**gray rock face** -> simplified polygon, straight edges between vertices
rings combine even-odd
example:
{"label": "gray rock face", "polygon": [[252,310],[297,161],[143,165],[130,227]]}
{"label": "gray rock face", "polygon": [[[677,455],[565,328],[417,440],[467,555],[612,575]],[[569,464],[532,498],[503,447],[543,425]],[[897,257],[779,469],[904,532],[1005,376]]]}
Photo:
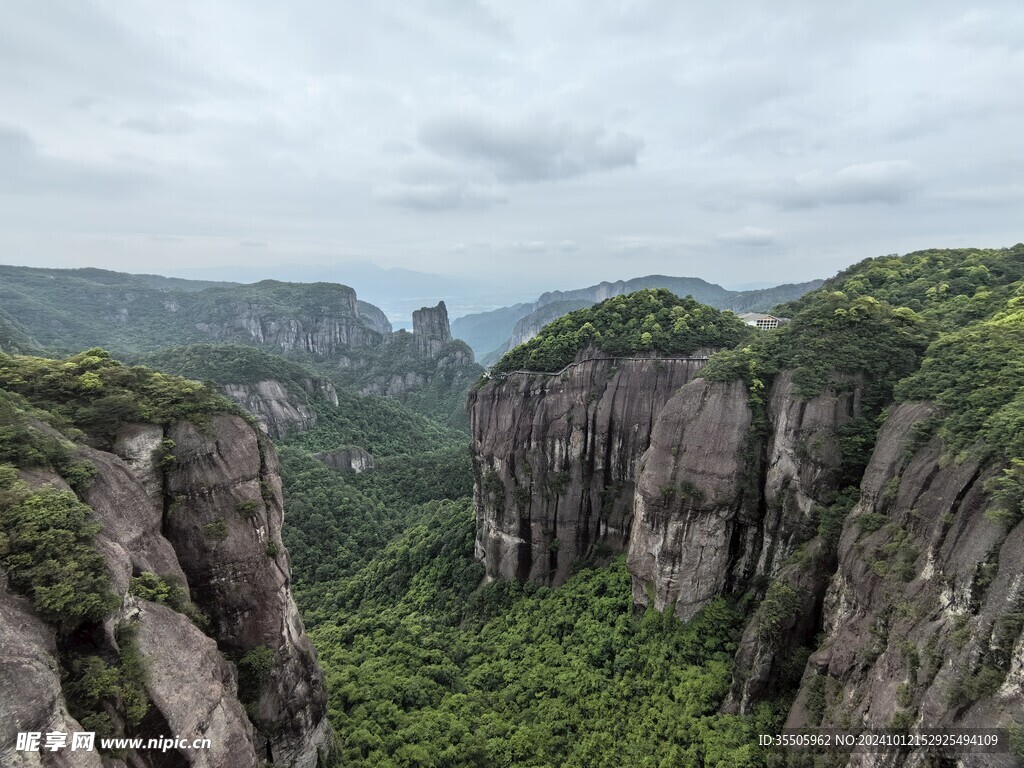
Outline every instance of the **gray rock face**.
{"label": "gray rock face", "polygon": [[[991,503],[984,484],[999,469],[970,460],[958,464],[944,460],[938,438],[915,448],[914,425],[933,411],[927,404],[907,403],[892,408],[861,484],[861,499],[848,519],[839,546],[839,566],[827,593],[824,611],[825,640],[806,668],[800,693],[787,721],[795,726],[820,720],[825,725],[849,722],[879,727],[888,725],[897,713],[913,722],[937,726],[989,727],[1018,721],[1024,706],[1024,684],[1020,612],[1024,604],[1024,523],[1008,529],[984,515]],[[1010,756],[973,755],[963,765],[1014,765]],[[825,692],[825,706],[811,704],[814,689]]]}
{"label": "gray rock face", "polygon": [[[147,692],[173,734],[191,740],[206,738],[212,743],[210,749],[176,751],[178,757],[194,768],[218,768],[229,765],[241,768],[254,768],[262,763],[257,758],[251,725],[237,697],[237,682],[233,668],[218,650],[217,644],[181,615],[164,606],[138,600],[137,614],[132,619],[138,628],[136,639],[139,651],[146,658],[160,661],[149,666]],[[198,685],[183,685],[182,680],[202,682]]]}
{"label": "gray rock face", "polygon": [[295,402],[281,383],[273,380],[265,380],[252,385],[236,384],[222,385],[221,391],[256,417],[269,435],[279,438],[295,431],[304,431],[312,428],[316,425],[317,419],[315,412],[304,403]]}
{"label": "gray rock face", "polygon": [[288,352],[297,351],[306,352],[323,357],[332,357],[348,349],[380,344],[381,334],[371,328],[360,319],[355,292],[346,286],[334,285],[331,305],[316,311],[312,310],[300,316],[285,316],[275,307],[225,297],[224,301],[216,307],[216,316],[207,318],[195,325],[196,330],[217,341],[236,341],[272,346]]}
{"label": "gray rock face", "polygon": [[736,673],[726,711],[743,711],[761,699],[773,680],[777,681],[787,653],[812,639],[833,563],[828,547],[816,540],[799,563],[788,564],[795,550],[813,536],[814,512],[838,487],[842,456],[838,438],[840,428],[860,413],[861,380],[837,376],[821,395],[806,401],[797,396],[791,373],[783,372],[775,381],[766,403],[767,440],[752,431],[747,389],[739,382],[715,383],[699,380],[684,386],[660,412],[638,481],[628,563],[633,576],[634,601],[642,607],[652,603],[660,610],[671,604],[684,621],[718,595],[744,590],[758,577],[780,581],[798,596],[802,607],[767,639],[761,635],[762,617],[756,612],[741,641],[734,667]]}
{"label": "gray rock face", "polygon": [[127,463],[137,481],[142,485],[153,504],[162,509],[164,493],[163,484],[163,470],[157,463],[157,451],[164,437],[163,429],[156,424],[127,424],[119,429],[113,447],[113,453]]}
{"label": "gray rock face", "polygon": [[410,393],[424,388],[427,384],[428,380],[425,374],[413,371],[408,371],[401,373],[394,373],[389,376],[383,377],[363,387],[359,392],[364,395],[377,395],[402,400]]}
{"label": "gray rock face", "polygon": [[288,390],[280,381],[270,379],[253,384],[228,384],[221,386],[221,391],[257,418],[266,432],[273,437],[282,438],[294,432],[309,430],[317,425],[317,415],[309,400],[314,398],[338,406],[338,396],[333,384],[323,379],[307,379],[302,382],[302,390],[297,392]]}
{"label": "gray rock face", "polygon": [[357,305],[360,321],[365,325],[385,337],[391,334],[393,330],[392,325],[383,311],[374,305],[361,301],[357,301]]}
{"label": "gray rock face", "polygon": [[351,447],[314,454],[314,457],[330,468],[345,473],[357,474],[374,469],[374,458],[369,452],[357,447]]}
{"label": "gray rock face", "polygon": [[[94,634],[98,652],[109,658],[117,658],[116,625],[134,624],[137,644],[147,670],[146,689],[153,706],[137,733],[143,736],[172,735],[211,739],[212,749],[164,755],[142,751],[128,753],[132,768],[163,768],[168,765],[256,767],[271,757],[274,764],[313,768],[333,739],[325,714],[325,693],[321,673],[291,595],[288,556],[281,542],[282,503],[276,455],[271,444],[238,416],[215,416],[202,429],[184,421],[168,429],[176,459],[164,467],[153,454],[165,438],[161,427],[139,423],[121,428],[113,448],[123,456],[83,447],[80,452],[98,469],[83,497],[102,527],[95,545],[106,560],[112,588],[122,597],[123,607]],[[34,614],[28,602],[9,593],[0,574],[0,729],[82,731],[67,712],[62,693],[53,631]],[[211,622],[206,635],[184,615],[128,595],[130,578],[145,570],[184,587]],[[273,654],[274,666],[250,700],[248,715],[239,699],[235,673],[223,654],[239,657],[262,646]],[[0,752],[1,765],[100,766],[97,754],[67,751],[52,755]],[[69,490],[64,480],[46,470],[21,471],[26,484]],[[1,751],[16,742],[4,730]]]}
{"label": "gray rock face", "polygon": [[639,605],[653,604],[659,611],[674,603],[677,616],[685,621],[711,599],[729,590],[732,567],[738,554],[733,550],[736,529],[752,522],[757,510],[756,495],[752,500],[743,485],[745,450],[752,417],[746,388],[741,382],[721,383],[698,379],[681,388],[661,410],[637,480],[628,566],[633,576],[634,601]]}
{"label": "gray rock face", "polygon": [[128,590],[130,576],[145,571],[155,573],[174,583],[184,586],[187,582],[172,544],[162,535],[163,508],[161,495],[158,502],[153,499],[145,485],[137,480],[132,468],[116,455],[86,448],[85,456],[98,470],[82,499],[92,508],[96,520],[104,526],[97,539],[108,563],[115,590],[122,594]]}
{"label": "gray rock face", "polygon": [[12,594],[7,590],[6,576],[0,574],[0,765],[11,768],[100,768],[102,763],[98,753],[63,749],[55,753],[15,751],[18,732],[38,732],[43,734],[54,731],[70,733],[86,730],[68,713],[61,691],[59,666],[56,656],[54,631],[37,616],[26,599]]}
{"label": "gray rock face", "polygon": [[[310,753],[310,741],[326,716],[325,691],[320,671],[291,594],[288,558],[280,538],[283,508],[276,453],[268,442],[238,417],[216,416],[204,431],[185,421],[169,429],[177,460],[166,472],[166,489],[171,499],[164,529],[192,586],[193,600],[210,616],[214,636],[223,650],[243,654],[263,645],[275,652],[275,667],[261,691],[256,721],[258,750],[268,743],[272,753],[286,764]],[[314,764],[317,744],[311,746]]]}
{"label": "gray rock face", "polygon": [[452,339],[447,311],[444,301],[440,301],[437,306],[432,308],[424,307],[413,312],[413,333],[416,343],[417,349],[421,356],[433,358],[438,356],[442,348]]}
{"label": "gray rock face", "polygon": [[[609,554],[624,551],[633,515],[633,486],[639,457],[647,449],[656,415],[677,389],[695,376],[703,363],[689,360],[609,359],[605,357],[582,362],[561,376],[518,374],[493,380],[469,395],[477,518],[477,556],[483,559],[488,577],[527,580],[556,584],[565,580],[573,560],[586,554]],[[582,357],[599,355],[591,350]]]}
{"label": "gray rock face", "polygon": [[793,550],[793,541],[803,523],[810,519],[814,507],[823,504],[823,498],[839,487],[842,454],[838,431],[861,412],[862,380],[858,377],[834,375],[825,391],[810,400],[798,397],[791,372],[785,371],[778,376],[772,388],[767,409],[771,432],[767,455],[767,469],[764,482],[765,518],[761,525],[765,540],[758,561],[758,574],[776,575],[783,561]]}

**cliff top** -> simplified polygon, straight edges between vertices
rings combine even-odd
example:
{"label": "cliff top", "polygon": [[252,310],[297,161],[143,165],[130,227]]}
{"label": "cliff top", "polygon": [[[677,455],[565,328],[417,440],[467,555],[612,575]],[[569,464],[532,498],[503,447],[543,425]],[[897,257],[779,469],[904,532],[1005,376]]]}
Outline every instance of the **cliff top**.
{"label": "cliff top", "polygon": [[496,373],[518,370],[557,371],[573,361],[580,351],[594,345],[613,356],[645,352],[672,354],[687,353],[702,347],[732,347],[749,337],[750,329],[733,314],[702,305],[691,297],[681,298],[664,289],[645,289],[634,293],[610,298],[594,306],[572,312],[545,326],[537,336],[507,353],[491,370]]}

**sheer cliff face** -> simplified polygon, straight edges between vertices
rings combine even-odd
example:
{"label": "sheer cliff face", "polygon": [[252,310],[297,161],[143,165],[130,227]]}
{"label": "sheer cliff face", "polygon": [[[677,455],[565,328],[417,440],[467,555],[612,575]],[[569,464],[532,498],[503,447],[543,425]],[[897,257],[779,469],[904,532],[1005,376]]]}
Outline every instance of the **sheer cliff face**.
{"label": "sheer cliff face", "polygon": [[[789,723],[889,725],[893,718],[930,725],[954,724],[979,727],[1005,724],[1024,709],[1024,577],[1024,523],[1009,528],[985,515],[991,503],[984,485],[998,470],[969,459],[958,464],[943,458],[938,438],[918,446],[913,427],[935,410],[927,404],[907,403],[893,408],[881,432],[861,486],[861,498],[845,525],[839,547],[839,566],[827,594],[824,610],[824,641],[808,662],[799,696],[790,714]],[[988,765],[992,755],[976,755],[974,765]]]}
{"label": "sheer cliff face", "polygon": [[[113,590],[123,599],[120,609],[106,621],[96,641],[99,654],[117,656],[115,626],[134,626],[136,645],[146,667],[145,689],[152,706],[133,734],[147,737],[165,735],[211,739],[212,749],[160,755],[143,752],[129,755],[131,765],[143,768],[171,765],[256,767],[270,758],[277,764],[314,768],[318,750],[327,749],[331,736],[325,717],[325,694],[321,674],[290,593],[288,556],[281,543],[282,502],[274,448],[243,420],[234,416],[217,416],[201,427],[184,421],[167,429],[145,423],[121,428],[112,452],[81,449],[98,470],[83,498],[102,527],[95,545],[106,561]],[[0,666],[0,713],[5,723],[17,723],[21,730],[81,730],[68,714],[60,686],[54,630],[34,616],[27,602],[0,589],[0,648],[18,658]],[[129,594],[130,578],[143,572],[154,572],[168,582],[184,585],[210,623],[200,628],[183,614]],[[241,702],[235,668],[227,661],[263,646],[273,657],[270,673]],[[32,485],[69,489],[59,476],[43,471],[22,471],[22,479]],[[154,460],[166,437],[174,441],[174,462]],[[74,765],[92,765],[76,752]],[[0,752],[0,764],[19,764]]]}
{"label": "sheer cliff face", "polygon": [[488,578],[527,579],[547,583],[562,583],[576,557],[623,552],[631,524],[633,488],[637,462],[648,446],[655,417],[674,392],[698,373],[701,362],[680,359],[646,360],[600,358],[582,362],[560,375],[516,374],[489,382],[469,396],[477,515],[477,554],[485,563]]}
{"label": "sheer cliff face", "polygon": [[783,372],[775,379],[760,417],[751,412],[747,387],[740,382],[692,382],[678,392],[658,415],[649,450],[640,464],[628,561],[636,604],[663,610],[671,605],[682,620],[687,620],[717,595],[742,592],[758,581],[776,581],[799,605],[767,633],[765,609],[757,608],[743,635],[737,651],[733,684],[724,710],[744,713],[776,688],[793,650],[811,642],[818,629],[824,596],[834,564],[831,546],[817,536],[818,516],[840,486],[842,454],[839,438],[842,427],[861,414],[862,380],[857,377],[835,375],[823,393],[808,400],[798,396],[791,372]]}
{"label": "sheer cliff face", "polygon": [[385,337],[391,334],[393,330],[392,325],[383,311],[379,308],[366,302],[361,301],[357,301],[357,306],[359,313],[359,317],[362,323],[378,333]]}
{"label": "sheer cliff face", "polygon": [[763,487],[765,515],[760,527],[765,538],[756,567],[759,574],[775,575],[795,547],[795,538],[802,535],[800,529],[811,518],[816,506],[821,506],[841,484],[840,470],[843,457],[839,438],[840,430],[853,419],[861,415],[861,400],[864,387],[862,377],[834,374],[825,390],[816,397],[805,399],[799,396],[792,373],[787,371],[776,377],[767,405],[770,438],[766,454],[766,469]]}
{"label": "sheer cliff face", "polygon": [[306,352],[322,357],[334,357],[347,350],[376,345],[381,342],[382,335],[372,328],[374,321],[371,317],[367,323],[360,318],[355,291],[344,286],[334,286],[334,291],[329,304],[321,307],[310,307],[298,314],[284,314],[278,307],[228,298],[194,325],[196,329],[213,340],[230,341],[272,346],[287,352]]}
{"label": "sheer cliff face", "polygon": [[0,765],[33,768],[45,765],[58,767],[101,768],[101,759],[96,752],[60,752],[52,756],[47,753],[18,752],[14,750],[19,732],[34,732],[45,733],[55,731],[66,733],[86,730],[68,712],[61,693],[60,673],[53,630],[36,615],[27,599],[11,594],[7,589],[6,577],[0,573],[0,694]]}
{"label": "sheer cliff face", "polygon": [[[859,484],[859,501],[847,515],[857,491],[843,462],[843,429],[863,414],[864,377],[835,374],[820,396],[801,398],[790,372],[779,373],[762,403],[740,382],[688,381],[696,371],[656,372],[647,362],[612,373],[609,363],[594,362],[551,376],[516,374],[493,380],[471,395],[478,549],[490,577],[560,581],[573,558],[627,547],[636,604],[674,610],[685,621],[718,595],[749,592],[763,599],[753,611],[738,646],[725,712],[746,712],[787,686],[804,663],[798,650],[817,648],[806,665],[788,725],[887,726],[898,724],[985,726],[1012,724],[1024,709],[1024,523],[998,523],[985,516],[992,503],[985,485],[1001,468],[970,459],[957,462],[945,456],[938,437],[923,443],[918,425],[936,412],[927,402],[892,405]],[[991,755],[977,755],[975,765],[997,764]]]}
{"label": "sheer cliff face", "polygon": [[445,345],[452,340],[449,321],[445,304],[442,300],[435,308],[425,307],[413,312],[413,334],[418,352],[421,356],[433,358],[438,356]]}
{"label": "sheer cliff face", "polygon": [[269,742],[269,751],[278,762],[316,765],[316,748],[325,731],[325,693],[320,672],[290,592],[290,568],[281,537],[283,506],[276,453],[271,445],[237,416],[217,416],[207,430],[186,422],[173,425],[167,436],[174,441],[175,460],[165,473],[166,512],[164,519],[165,535],[174,547],[197,604],[210,616],[213,635],[222,650],[240,655],[260,646],[274,651],[274,667],[260,691],[256,706],[250,708],[259,741]]}
{"label": "sheer cliff face", "polygon": [[706,602],[728,590],[731,571],[740,554],[735,543],[745,522],[752,523],[758,511],[757,500],[745,497],[743,482],[747,457],[745,450],[752,418],[745,386],[740,382],[722,383],[697,380],[682,388],[660,412],[637,482],[628,566],[633,576],[634,601],[641,606],[652,603],[659,611],[674,603],[677,615],[687,620]]}

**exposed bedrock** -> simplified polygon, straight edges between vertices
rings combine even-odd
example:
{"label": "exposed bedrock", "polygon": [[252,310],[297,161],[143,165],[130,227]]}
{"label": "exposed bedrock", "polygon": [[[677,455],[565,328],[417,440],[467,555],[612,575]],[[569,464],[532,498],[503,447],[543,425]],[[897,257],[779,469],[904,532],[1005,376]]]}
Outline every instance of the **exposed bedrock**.
{"label": "exposed bedrock", "polygon": [[[469,394],[477,519],[477,555],[485,562],[487,577],[526,580],[555,584],[565,580],[575,559],[586,555],[608,555],[625,550],[632,519],[634,480],[639,459],[648,446],[657,414],[677,389],[693,379],[704,363],[693,359],[611,358],[588,349],[576,364],[559,375],[517,373],[492,380]],[[694,353],[694,358],[706,355],[705,349]]]}
{"label": "exposed bedrock", "polygon": [[[909,403],[894,406],[881,433],[861,486],[860,500],[847,520],[839,545],[838,566],[824,604],[824,640],[807,664],[798,697],[787,720],[794,727],[810,724],[886,727],[896,723],[907,725],[984,727],[1024,725],[1024,574],[1024,524],[997,522],[985,514],[992,504],[985,484],[999,469],[968,458],[958,463],[945,457],[938,437],[920,445],[913,426],[934,411],[928,404]],[[963,766],[1018,765],[1010,755],[980,754],[966,757]]]}
{"label": "exposed bedrock", "polygon": [[272,445],[239,417],[216,415],[205,429],[188,422],[175,423],[167,434],[174,443],[175,460],[166,472],[167,507],[164,533],[172,543],[192,588],[193,598],[211,619],[212,632],[221,650],[240,655],[262,646],[274,652],[274,667],[261,689],[257,707],[249,709],[262,738],[269,741],[272,755],[286,764],[315,765],[317,740],[321,738],[325,711],[325,691],[320,671],[291,594],[289,558],[280,539],[283,507],[277,457]]}
{"label": "exposed bedrock", "polygon": [[441,300],[436,307],[425,307],[414,311],[412,316],[413,332],[417,350],[421,356],[433,358],[438,356],[443,348],[452,340],[448,315],[445,303]]}
{"label": "exposed bedrock", "polygon": [[743,382],[712,382],[699,379],[683,387],[660,412],[637,482],[628,566],[633,576],[634,601],[640,605],[653,604],[659,611],[673,605],[677,615],[685,621],[711,599],[727,591],[744,529],[756,523],[758,511],[757,487],[744,487],[745,465],[751,458],[746,451],[752,418],[747,389]]}
{"label": "exposed bedrock", "polygon": [[311,378],[301,382],[302,390],[292,392],[279,381],[271,379],[249,384],[227,384],[220,387],[221,391],[254,416],[269,435],[281,439],[291,433],[309,430],[317,426],[317,415],[310,403],[314,398],[338,406],[338,396],[333,384],[325,380]]}
{"label": "exposed bedrock", "polygon": [[[268,440],[238,416],[221,415],[202,425],[179,421],[167,430],[152,424],[130,424],[119,430],[112,453],[80,446],[79,455],[97,469],[82,497],[100,527],[94,547],[104,557],[112,589],[121,599],[121,607],[88,633],[90,652],[115,664],[120,654],[119,628],[129,627],[146,672],[143,683],[151,706],[139,725],[127,727],[117,709],[106,710],[125,735],[209,738],[212,749],[161,752],[128,751],[126,760],[133,768],[261,766],[265,763],[310,768],[330,749],[333,737],[327,724],[323,678],[291,595],[288,556],[281,543],[282,502],[276,455]],[[28,600],[9,591],[6,578],[0,571],[0,728],[38,732],[84,730],[69,712],[61,680],[62,651],[54,628],[38,617]],[[168,584],[184,587],[209,623],[132,595],[131,578],[148,571]],[[56,754],[0,752],[3,766],[100,766],[97,753],[62,751]],[[256,650],[273,659],[266,675],[241,693],[232,661]],[[31,488],[51,487],[69,493],[68,483],[49,470],[22,470],[19,477]],[[0,750],[16,742],[13,737],[0,739]]]}
{"label": "exposed bedrock", "polygon": [[834,491],[841,458],[836,431],[859,412],[859,384],[856,380],[834,377],[832,386],[814,399],[798,399],[788,371],[777,378],[768,397],[762,423],[752,412],[747,387],[741,382],[694,381],[681,389],[660,412],[638,479],[628,563],[634,578],[634,598],[641,607],[652,603],[660,610],[672,604],[681,619],[687,619],[718,594],[745,588],[758,576],[776,576],[786,559],[803,539],[815,505],[830,491]]}

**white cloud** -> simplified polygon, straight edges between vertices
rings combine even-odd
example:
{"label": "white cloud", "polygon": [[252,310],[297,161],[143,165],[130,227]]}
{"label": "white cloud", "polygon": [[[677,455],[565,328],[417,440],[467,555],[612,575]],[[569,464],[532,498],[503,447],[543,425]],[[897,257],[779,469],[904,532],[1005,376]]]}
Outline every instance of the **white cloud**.
{"label": "white cloud", "polygon": [[773,244],[775,240],[775,233],[771,230],[750,226],[746,226],[738,230],[732,232],[724,233],[718,236],[719,240],[726,243],[744,246],[765,246]]}
{"label": "white cloud", "polygon": [[582,127],[546,116],[536,115],[529,118],[505,121],[488,118],[449,117],[425,123],[418,132],[419,141],[428,150],[442,157],[476,163],[501,182],[530,182],[563,179],[635,165],[644,143],[641,138],[620,132],[611,133],[600,127]]}

